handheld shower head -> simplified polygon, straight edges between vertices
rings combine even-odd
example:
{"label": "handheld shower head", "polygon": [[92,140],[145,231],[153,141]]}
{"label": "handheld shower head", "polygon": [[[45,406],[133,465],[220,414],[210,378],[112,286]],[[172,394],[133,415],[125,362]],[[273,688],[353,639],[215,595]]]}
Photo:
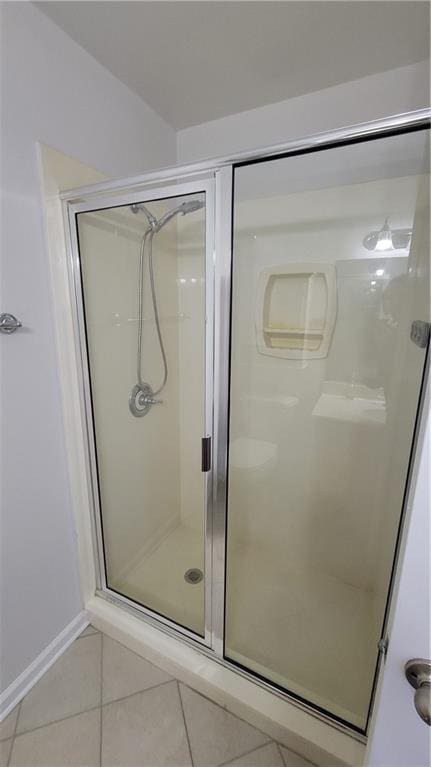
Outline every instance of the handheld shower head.
{"label": "handheld shower head", "polygon": [[185,201],[175,208],[169,211],[163,216],[159,220],[157,226],[157,232],[170,220],[174,217],[179,214],[186,215],[190,213],[194,212],[204,207],[205,203],[199,200],[195,199],[196,200]]}
{"label": "handheld shower head", "polygon": [[189,213],[194,212],[204,207],[206,204],[202,201],[195,199],[196,200],[185,201],[180,207],[180,212],[184,215]]}
{"label": "handheld shower head", "polygon": [[144,213],[154,233],[158,232],[170,220],[175,216],[179,214],[186,215],[205,207],[205,203],[197,199],[182,202],[180,205],[164,214],[159,220],[149,211],[143,203],[134,203],[130,205],[132,212],[136,214],[140,211]]}

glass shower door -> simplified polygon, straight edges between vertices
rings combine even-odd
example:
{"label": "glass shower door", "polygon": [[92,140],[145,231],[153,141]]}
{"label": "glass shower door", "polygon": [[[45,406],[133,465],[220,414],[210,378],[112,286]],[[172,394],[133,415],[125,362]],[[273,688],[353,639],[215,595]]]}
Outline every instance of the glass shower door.
{"label": "glass shower door", "polygon": [[235,169],[229,461],[227,533],[225,658],[363,732],[366,728],[400,522],[427,347],[429,327],[429,221],[428,132],[423,130],[295,156],[244,164]]}
{"label": "glass shower door", "polygon": [[206,600],[206,539],[210,481],[208,457],[208,443],[211,436],[211,320],[206,322],[207,300],[211,300],[212,270],[211,230],[207,210],[211,190],[209,182],[199,186],[183,185],[160,190],[120,204],[79,212],[76,216],[82,295],[94,435],[94,462],[98,478],[99,535],[104,561],[106,588],[205,639],[208,635]]}

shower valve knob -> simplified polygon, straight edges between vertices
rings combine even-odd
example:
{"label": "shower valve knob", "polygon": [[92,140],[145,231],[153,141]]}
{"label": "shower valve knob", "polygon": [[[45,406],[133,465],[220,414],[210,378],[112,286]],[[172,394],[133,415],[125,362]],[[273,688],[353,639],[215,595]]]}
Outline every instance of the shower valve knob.
{"label": "shower valve knob", "polygon": [[0,316],[0,331],[7,334],[10,334],[14,332],[18,329],[22,327],[22,322],[13,315],[9,313],[2,313]]}
{"label": "shower valve knob", "polygon": [[159,405],[163,403],[163,400],[156,398],[150,385],[146,383],[142,384],[136,384],[133,388],[129,398],[129,408],[132,414],[137,417],[141,417],[147,414],[153,405]]}

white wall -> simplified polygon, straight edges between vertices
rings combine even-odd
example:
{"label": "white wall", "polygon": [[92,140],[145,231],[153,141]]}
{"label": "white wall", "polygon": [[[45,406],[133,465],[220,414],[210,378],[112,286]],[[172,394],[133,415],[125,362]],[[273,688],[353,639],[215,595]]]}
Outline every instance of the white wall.
{"label": "white wall", "polygon": [[281,142],[348,125],[375,119],[424,107],[429,106],[429,61],[385,72],[274,104],[239,113],[181,130],[177,135],[177,162],[182,163],[210,157],[214,157]]}
{"label": "white wall", "polygon": [[110,176],[123,176],[174,162],[175,155],[174,132],[162,119],[52,23],[30,3],[4,3],[2,9],[2,166],[3,220],[2,311],[13,311],[25,326],[13,336],[0,338],[2,358],[2,544],[1,686],[5,689],[75,616],[81,608],[73,521],[71,511],[49,284],[37,142],[42,141]]}

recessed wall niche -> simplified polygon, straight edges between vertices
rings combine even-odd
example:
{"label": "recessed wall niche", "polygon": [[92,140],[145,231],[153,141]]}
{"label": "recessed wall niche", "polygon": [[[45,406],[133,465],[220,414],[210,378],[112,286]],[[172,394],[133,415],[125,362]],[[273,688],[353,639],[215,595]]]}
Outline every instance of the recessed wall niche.
{"label": "recessed wall niche", "polygon": [[256,307],[256,338],[258,351],[263,354],[289,359],[305,359],[322,358],[327,356],[336,318],[336,273],[333,264],[311,263],[302,263],[270,267],[263,269],[259,276],[258,291]]}

